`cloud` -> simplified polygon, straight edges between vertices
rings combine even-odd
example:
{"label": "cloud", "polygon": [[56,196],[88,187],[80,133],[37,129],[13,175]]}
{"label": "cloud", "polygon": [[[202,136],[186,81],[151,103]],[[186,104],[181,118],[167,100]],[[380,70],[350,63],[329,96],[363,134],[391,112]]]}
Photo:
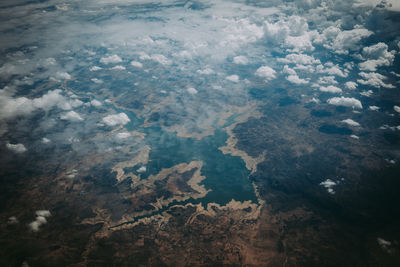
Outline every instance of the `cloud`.
{"label": "cloud", "polygon": [[61,120],[67,120],[72,122],[76,122],[83,121],[83,119],[79,114],[74,111],[69,111],[69,112],[62,114],[60,117]]}
{"label": "cloud", "polygon": [[118,113],[120,114],[110,115],[109,115],[103,118],[102,120],[106,125],[111,126],[120,125],[124,125],[130,122],[130,120],[128,116],[124,113]]}
{"label": "cloud", "polygon": [[41,226],[47,223],[47,219],[45,219],[51,216],[51,215],[50,211],[46,210],[39,210],[37,211],[36,212],[36,217],[35,221],[31,222],[28,226],[33,232],[37,232],[39,231]]}
{"label": "cloud", "polygon": [[349,98],[345,97],[341,96],[343,97],[334,97],[327,100],[327,103],[338,106],[350,107],[360,109],[362,109],[362,105],[360,101],[354,98]]}
{"label": "cloud", "polygon": [[359,136],[353,134],[349,136],[352,138],[358,140],[359,138]]}
{"label": "cloud", "polygon": [[388,48],[388,47],[385,43],[381,42],[374,45],[368,47],[364,47],[362,51],[362,57],[367,60],[359,64],[359,68],[362,70],[372,71],[376,71],[378,67],[383,66],[388,66],[392,65],[394,60],[396,51],[394,50],[390,51],[389,53]]}
{"label": "cloud", "polygon": [[198,92],[195,88],[191,87],[189,88],[187,88],[187,92],[193,95],[197,94]]}
{"label": "cloud", "polygon": [[56,74],[56,78],[61,79],[68,80],[72,79],[72,76],[66,72],[57,72]]}
{"label": "cloud", "polygon": [[248,57],[242,56],[236,56],[233,58],[233,62],[236,64],[243,65],[247,65],[249,62],[247,58]]}
{"label": "cloud", "polygon": [[299,78],[298,75],[294,74],[291,75],[287,76],[286,79],[290,82],[298,85],[303,84],[307,84],[310,82],[304,79]]}
{"label": "cloud", "polygon": [[339,28],[335,26],[331,26],[325,29],[319,37],[317,42],[323,44],[324,47],[329,49],[333,51],[334,53],[347,55],[349,52],[358,50],[360,47],[360,41],[365,38],[370,36],[374,33],[366,29],[359,25],[356,25],[354,29],[350,30],[345,30],[343,31]]}
{"label": "cloud", "polygon": [[99,101],[95,99],[94,99],[90,101],[90,104],[95,107],[99,107],[102,106],[102,103]]}
{"label": "cloud", "polygon": [[354,82],[350,81],[349,81],[345,83],[345,87],[348,89],[349,89],[353,90],[357,88],[358,84]]}
{"label": "cloud", "polygon": [[378,73],[372,72],[367,73],[365,72],[360,72],[359,75],[364,79],[358,79],[357,82],[361,84],[366,85],[372,86],[378,88],[382,87],[389,88],[393,88],[395,87],[391,84],[387,84],[382,81],[388,77],[382,75]]}
{"label": "cloud", "polygon": [[320,185],[326,188],[328,192],[328,193],[333,194],[335,194],[335,192],[333,188],[337,185],[337,183],[329,179],[326,179],[326,180],[320,183]]}
{"label": "cloud", "polygon": [[96,66],[91,67],[89,70],[92,71],[97,71],[102,69],[103,68]]}
{"label": "cloud", "polygon": [[348,75],[348,70],[342,71],[338,65],[328,64],[330,63],[325,63],[326,68],[322,65],[318,65],[316,68],[317,72],[319,73],[323,73],[331,75],[335,75],[341,77],[347,77]]}
{"label": "cloud", "polygon": [[147,171],[147,170],[146,166],[142,166],[138,169],[137,170],[138,173],[143,173]]}
{"label": "cloud", "polygon": [[110,64],[121,63],[122,61],[122,59],[117,55],[111,55],[107,57],[102,57],[100,60],[101,63],[106,64]]}
{"label": "cloud", "polygon": [[19,221],[16,216],[12,216],[8,218],[8,220],[7,224],[11,225],[18,224],[19,222]]}
{"label": "cloud", "polygon": [[374,111],[378,111],[380,108],[381,107],[375,106],[369,106],[369,110]]}
{"label": "cloud", "polygon": [[284,57],[286,58],[278,58],[278,61],[285,63],[289,63],[305,65],[314,64],[319,64],[322,62],[318,59],[316,59],[312,56],[307,55],[303,54],[289,54]]}
{"label": "cloud", "polygon": [[161,54],[157,54],[149,55],[145,53],[142,52],[140,55],[140,59],[143,60],[150,60],[158,62],[158,63],[163,65],[167,65],[171,64],[171,61],[165,57],[165,56]]}
{"label": "cloud", "polygon": [[15,153],[23,153],[27,151],[26,147],[22,144],[13,144],[7,143],[6,146],[9,150]]}
{"label": "cloud", "polygon": [[131,65],[138,68],[142,68],[143,66],[143,64],[137,61],[131,61],[130,64]]}
{"label": "cloud", "polygon": [[357,127],[361,126],[360,125],[359,123],[351,119],[344,119],[346,120],[342,120],[341,122],[346,124],[350,126]]}
{"label": "cloud", "polygon": [[52,107],[57,107],[63,110],[70,110],[73,106],[76,107],[82,105],[82,102],[78,100],[70,100],[61,94],[61,90],[59,89],[53,90],[48,92],[42,96],[37,98],[31,99],[24,97],[13,97],[13,92],[5,89],[0,90],[0,119],[8,119],[13,118],[19,116],[28,115],[37,109],[41,109],[45,111],[49,111]]}
{"label": "cloud", "polygon": [[334,93],[342,93],[342,89],[339,88],[335,86],[330,85],[328,86],[321,86],[319,90],[323,92]]}
{"label": "cloud", "polygon": [[394,105],[393,108],[396,112],[400,113],[400,107],[396,105]]}
{"label": "cloud", "polygon": [[117,133],[116,136],[117,139],[125,139],[130,137],[132,135],[128,132],[120,132],[122,133]]}
{"label": "cloud", "polygon": [[277,77],[275,76],[276,72],[274,69],[273,69],[267,66],[263,66],[261,67],[260,67],[256,70],[255,75],[259,77],[263,78],[267,81],[271,80]]}
{"label": "cloud", "polygon": [[227,76],[226,79],[233,82],[238,83],[239,81],[239,76],[237,75],[229,75],[231,76]]}
{"label": "cloud", "polygon": [[117,65],[111,68],[113,70],[123,70],[127,69],[123,66],[121,65]]}
{"label": "cloud", "polygon": [[51,142],[51,140],[45,137],[43,137],[41,141],[43,144],[47,144]]}
{"label": "cloud", "polygon": [[214,72],[212,69],[208,68],[201,70],[197,70],[197,73],[207,75],[213,74]]}

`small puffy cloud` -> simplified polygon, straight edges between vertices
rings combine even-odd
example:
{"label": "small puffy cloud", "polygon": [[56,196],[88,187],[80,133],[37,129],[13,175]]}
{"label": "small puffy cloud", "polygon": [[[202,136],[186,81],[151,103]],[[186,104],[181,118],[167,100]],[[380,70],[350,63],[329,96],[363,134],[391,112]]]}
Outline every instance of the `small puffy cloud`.
{"label": "small puffy cloud", "polygon": [[318,83],[323,84],[335,84],[339,83],[335,80],[335,76],[321,76],[323,77],[319,77],[318,82]]}
{"label": "small puffy cloud", "polygon": [[321,63],[319,59],[316,59],[312,56],[307,55],[303,54],[289,54],[284,57],[286,58],[278,58],[278,61],[285,63],[289,63],[305,65],[315,64],[319,64]]}
{"label": "small puffy cloud", "polygon": [[101,63],[106,64],[110,64],[121,63],[122,61],[122,59],[117,55],[113,55],[106,57],[102,57],[100,60]]}
{"label": "small puffy cloud", "polygon": [[362,55],[364,59],[366,59],[367,60],[359,64],[359,67],[361,70],[376,71],[377,68],[381,66],[388,66],[392,65],[394,60],[396,51],[394,50],[390,51],[389,53],[388,48],[388,47],[385,43],[381,42],[379,43],[368,47],[364,47],[362,51]]}
{"label": "small puffy cloud", "polygon": [[27,151],[26,147],[22,144],[13,144],[7,143],[6,146],[9,150],[15,153],[23,153]]}
{"label": "small puffy cloud", "polygon": [[116,136],[117,139],[125,139],[131,136],[132,135],[128,132],[120,132],[122,133],[117,133]]}
{"label": "small puffy cloud", "polygon": [[198,70],[197,69],[197,73],[207,75],[213,74],[214,72],[213,70],[209,68],[204,68],[206,69]]}
{"label": "small puffy cloud", "polygon": [[393,108],[396,112],[400,113],[400,107],[396,105],[395,104]]}
{"label": "small puffy cloud", "polygon": [[382,87],[389,88],[393,88],[395,87],[391,84],[387,84],[382,81],[388,77],[382,75],[378,73],[372,72],[367,73],[365,72],[360,72],[359,75],[364,79],[358,79],[357,82],[361,84],[366,85],[372,86],[378,88]]}
{"label": "small puffy cloud", "polygon": [[329,179],[326,179],[326,180],[320,183],[320,185],[326,188],[328,192],[328,193],[333,194],[335,194],[335,192],[333,188],[337,185],[337,183]]}
{"label": "small puffy cloud", "polygon": [[102,69],[103,68],[96,66],[91,67],[89,70],[92,71],[97,71]]}
{"label": "small puffy cloud", "polygon": [[123,66],[121,65],[117,65],[111,68],[113,70],[123,70],[127,69]]}
{"label": "small puffy cloud", "polygon": [[31,222],[28,226],[31,230],[35,232],[39,231],[40,227],[41,226],[47,223],[47,219],[45,219],[51,216],[51,215],[50,211],[46,210],[40,210],[36,211],[36,217],[35,221]]}
{"label": "small puffy cloud", "polygon": [[78,174],[78,170],[74,169],[71,169],[73,170],[67,172],[66,175],[67,178],[71,179],[75,178]]}
{"label": "small puffy cloud", "polygon": [[143,60],[150,60],[158,62],[158,63],[163,65],[167,65],[171,64],[170,60],[167,59],[164,55],[158,54],[148,55],[145,53],[141,53],[140,55],[140,59]]}
{"label": "small puffy cloud", "polygon": [[282,73],[293,75],[297,75],[296,71],[288,66],[289,65],[285,65],[282,71]]}
{"label": "small puffy cloud", "polygon": [[291,75],[287,76],[286,79],[290,82],[298,85],[303,84],[307,84],[310,82],[304,79],[299,78],[298,75],[294,74]]}
{"label": "small puffy cloud", "polygon": [[367,97],[370,97],[373,93],[373,91],[371,90],[366,90],[368,91],[364,91],[360,92],[360,95]]}
{"label": "small puffy cloud", "polygon": [[147,171],[147,170],[146,166],[142,166],[138,169],[137,170],[138,173],[143,173]]}
{"label": "small puffy cloud", "polygon": [[380,108],[381,107],[375,106],[369,106],[369,110],[374,111],[378,111]]}
{"label": "small puffy cloud", "polygon": [[118,113],[120,114],[110,115],[109,115],[103,118],[102,120],[106,125],[111,126],[120,125],[124,125],[130,122],[130,120],[128,116],[124,113]]}
{"label": "small puffy cloud", "polygon": [[316,68],[317,72],[319,73],[323,73],[331,75],[333,75],[341,77],[347,77],[348,75],[348,70],[342,71],[338,65],[329,64],[325,64],[325,65],[329,65],[325,67],[322,65],[318,65]]}
{"label": "small puffy cloud", "polygon": [[339,88],[335,86],[329,85],[331,86],[321,86],[319,90],[323,92],[334,93],[342,93],[342,89]]}
{"label": "small puffy cloud", "polygon": [[72,122],[76,122],[84,120],[83,119],[77,112],[73,111],[69,111],[69,112],[62,114],[60,117],[61,120],[67,120]]}
{"label": "small puffy cloud", "polygon": [[243,56],[237,56],[233,58],[233,62],[236,64],[243,65],[247,65],[249,61],[248,61],[247,57]]}
{"label": "small puffy cloud", "polygon": [[359,123],[351,119],[344,119],[346,120],[342,120],[341,122],[346,124],[350,126],[357,127],[361,126],[360,125]]}
{"label": "small puffy cloud", "polygon": [[258,68],[255,73],[256,76],[263,78],[267,81],[271,80],[277,77],[275,76],[276,72],[275,70],[267,66],[263,66],[259,68]]}
{"label": "small puffy cloud", "polygon": [[384,250],[385,250],[385,251],[390,253],[391,251],[390,247],[392,244],[392,242],[385,240],[382,238],[377,238],[378,245]]}
{"label": "small puffy cloud", "polygon": [[8,218],[7,224],[11,225],[18,224],[19,222],[19,221],[16,216],[12,216]]}
{"label": "small puffy cloud", "polygon": [[91,81],[97,84],[101,84],[104,82],[100,79],[96,78],[92,78]]}
{"label": "small puffy cloud", "polygon": [[41,141],[43,144],[47,144],[51,142],[51,140],[45,137],[44,136],[41,140]]}
{"label": "small puffy cloud", "polygon": [[90,104],[95,107],[99,107],[102,106],[102,103],[99,101],[95,99],[94,99],[90,101]]}
{"label": "small puffy cloud", "polygon": [[359,138],[359,136],[353,134],[349,136],[352,138],[358,140]]}
{"label": "small puffy cloud", "polygon": [[237,75],[229,75],[231,76],[227,76],[226,79],[233,82],[238,83],[239,81],[239,76]]}
{"label": "small puffy cloud", "polygon": [[358,84],[354,82],[350,81],[349,81],[345,83],[345,87],[348,89],[349,89],[353,90],[357,88]]}
{"label": "small puffy cloud", "polygon": [[195,88],[191,87],[189,88],[187,88],[187,92],[193,95],[198,93],[198,92]]}
{"label": "small puffy cloud", "polygon": [[327,103],[338,106],[350,107],[360,109],[362,109],[362,105],[360,101],[354,98],[343,97],[343,96],[341,97],[334,97],[327,100]]}
{"label": "small puffy cloud", "polygon": [[131,60],[130,65],[135,67],[138,68],[142,68],[143,66],[143,64],[137,61],[132,61]]}
{"label": "small puffy cloud", "polygon": [[60,79],[69,80],[73,77],[72,76],[66,72],[57,72],[56,74],[56,78]]}

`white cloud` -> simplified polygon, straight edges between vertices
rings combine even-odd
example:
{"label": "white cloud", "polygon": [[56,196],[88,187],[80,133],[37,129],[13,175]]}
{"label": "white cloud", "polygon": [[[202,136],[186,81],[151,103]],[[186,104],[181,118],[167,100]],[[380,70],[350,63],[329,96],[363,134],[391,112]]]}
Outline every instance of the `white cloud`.
{"label": "white cloud", "polygon": [[60,117],[61,120],[67,120],[73,122],[83,121],[83,119],[77,112],[73,111],[69,111],[69,112],[62,114]]}
{"label": "white cloud", "polygon": [[331,26],[325,29],[319,37],[316,42],[321,44],[325,47],[332,50],[334,53],[341,54],[347,54],[351,51],[359,50],[361,40],[373,34],[372,32],[362,27],[363,26],[356,25],[354,29],[350,30],[345,30],[343,31],[339,28],[335,26]]}
{"label": "white cloud", "polygon": [[7,143],[6,146],[9,150],[15,153],[23,153],[27,151],[26,147],[22,144],[13,144]]}
{"label": "white cloud", "polygon": [[377,68],[381,66],[388,66],[392,65],[394,60],[396,51],[394,50],[390,51],[389,53],[388,48],[388,47],[385,43],[381,42],[379,43],[368,47],[364,47],[362,51],[362,55],[364,59],[366,59],[367,60],[359,64],[359,67],[361,70],[376,71]]}
{"label": "white cloud", "polygon": [[307,55],[303,54],[289,54],[284,57],[286,58],[278,58],[278,61],[285,63],[289,63],[305,65],[314,64],[319,64],[322,62],[318,59],[316,59],[312,56]]}
{"label": "white cloud", "polygon": [[349,98],[345,97],[341,96],[343,97],[334,97],[327,100],[327,103],[338,106],[350,107],[360,109],[362,109],[362,105],[360,101],[354,98]]}
{"label": "white cloud", "polygon": [[118,113],[120,114],[110,115],[109,115],[103,118],[102,120],[106,125],[111,126],[120,125],[124,125],[130,122],[130,120],[128,116],[124,113]]}
{"label": "white cloud", "polygon": [[233,82],[238,83],[239,81],[239,76],[237,75],[229,75],[231,76],[227,76],[226,79]]}
{"label": "white cloud", "polygon": [[321,76],[323,77],[319,77],[318,82],[318,83],[323,84],[335,84],[339,83],[335,80],[335,76]]}
{"label": "white cloud", "polygon": [[207,75],[213,74],[214,72],[213,70],[209,68],[206,68],[202,70],[197,70],[197,73]]}
{"label": "white cloud", "polygon": [[39,231],[41,226],[47,223],[47,218],[51,216],[51,213],[47,210],[39,210],[37,211],[36,212],[36,217],[35,221],[31,222],[28,226],[31,230],[35,232]]}
{"label": "white cloud", "polygon": [[71,75],[66,72],[57,72],[56,74],[56,78],[61,79],[69,80],[73,77]]}
{"label": "white cloud", "polygon": [[358,140],[359,138],[359,136],[353,134],[349,136],[352,138]]}
{"label": "white cloud", "polygon": [[310,82],[304,79],[299,78],[298,75],[294,74],[291,75],[287,76],[286,79],[290,82],[298,85],[301,84],[307,84]]}
{"label": "white cloud", "polygon": [[326,180],[320,183],[320,185],[326,188],[328,192],[328,193],[333,194],[335,194],[335,192],[333,188],[334,187],[338,184],[337,183],[329,179],[326,179]]}
{"label": "white cloud", "polygon": [[381,107],[375,106],[369,106],[369,110],[376,111],[378,111],[380,108]]}
{"label": "white cloud", "polygon": [[117,139],[125,139],[131,136],[132,135],[128,132],[120,132],[122,133],[117,133],[116,136]]}
{"label": "white cloud", "polygon": [[287,66],[289,65],[285,65],[283,69],[282,73],[293,75],[297,75],[296,71],[293,69],[289,67]]}
{"label": "white cloud", "polygon": [[370,97],[373,93],[373,91],[371,90],[368,90],[366,91],[359,92],[361,93],[359,94],[367,97]]}
{"label": "white cloud", "polygon": [[275,70],[267,66],[263,66],[259,68],[258,68],[255,73],[256,76],[263,78],[267,81],[276,78],[275,74],[276,74]]}
{"label": "white cloud", "polygon": [[8,220],[7,224],[11,225],[18,224],[19,222],[18,218],[16,216],[12,216],[8,218]]}
{"label": "white cloud", "polygon": [[91,81],[97,84],[101,84],[104,82],[100,79],[96,78],[92,78]]}
{"label": "white cloud", "polygon": [[146,166],[142,166],[138,169],[137,170],[138,173],[143,173],[147,171],[147,170]]}
{"label": "white cloud", "polygon": [[189,88],[187,88],[187,92],[193,95],[198,93],[198,92],[195,88],[191,87]]}
{"label": "white cloud", "polygon": [[236,56],[233,58],[233,62],[236,64],[243,65],[247,65],[249,61],[248,61],[247,57],[243,56]]}
{"label": "white cloud", "polygon": [[[348,75],[348,70],[342,71],[338,65],[333,65],[332,63],[332,65],[328,67],[324,67],[323,65],[318,65],[316,68],[317,72],[319,73],[323,73],[331,75],[335,75],[341,77],[347,77]],[[327,65],[329,64],[324,64]]]}
{"label": "white cloud", "polygon": [[395,104],[393,108],[396,112],[400,113],[400,107],[396,105]]}
{"label": "white cloud", "polygon": [[364,79],[358,79],[357,82],[361,84],[366,85],[372,86],[378,88],[382,87],[389,88],[393,88],[395,87],[391,84],[387,84],[382,81],[388,77],[382,75],[378,73],[372,72],[367,73],[365,72],[360,72],[359,75]]}
{"label": "white cloud", "polygon": [[99,107],[102,106],[102,103],[99,101],[95,99],[94,99],[90,101],[90,104],[95,107]]}
{"label": "white cloud", "polygon": [[171,64],[171,61],[164,56],[165,55],[159,54],[154,54],[149,56],[149,55],[145,53],[141,53],[140,55],[140,59],[143,60],[150,60],[158,62],[158,63],[163,65],[167,65]]}
{"label": "white cloud", "polygon": [[357,127],[361,126],[360,125],[359,123],[351,119],[344,119],[346,120],[342,120],[341,122],[346,124],[350,126]]}
{"label": "white cloud", "polygon": [[122,59],[117,55],[113,55],[106,57],[102,57],[100,60],[101,63],[106,64],[110,64],[121,63],[122,61]]}
{"label": "white cloud", "polygon": [[131,61],[130,64],[135,67],[140,68],[144,67],[143,66],[143,64],[137,61]]}
{"label": "white cloud", "polygon": [[358,84],[354,82],[350,81],[349,81],[345,83],[345,87],[348,89],[349,89],[353,90],[357,88]]}
{"label": "white cloud", "polygon": [[103,68],[96,66],[91,67],[89,70],[92,71],[97,71],[102,69]]}
{"label": "white cloud", "polygon": [[41,141],[43,144],[47,144],[51,142],[51,140],[45,137],[43,137]]}
{"label": "white cloud", "polygon": [[113,70],[123,70],[127,69],[123,66],[121,65],[117,65],[111,68]]}
{"label": "white cloud", "polygon": [[336,93],[342,93],[342,89],[339,88],[335,86],[330,85],[328,86],[321,86],[319,90],[323,92]]}

